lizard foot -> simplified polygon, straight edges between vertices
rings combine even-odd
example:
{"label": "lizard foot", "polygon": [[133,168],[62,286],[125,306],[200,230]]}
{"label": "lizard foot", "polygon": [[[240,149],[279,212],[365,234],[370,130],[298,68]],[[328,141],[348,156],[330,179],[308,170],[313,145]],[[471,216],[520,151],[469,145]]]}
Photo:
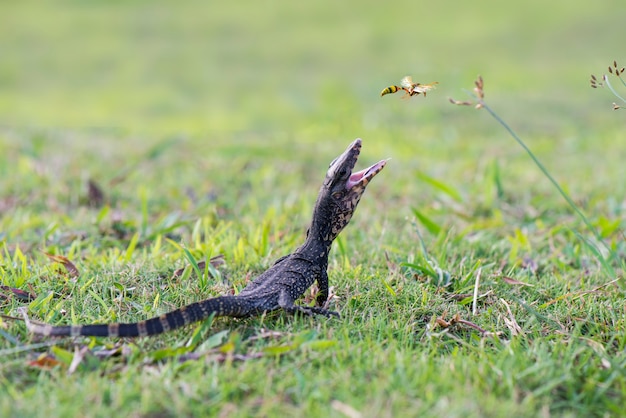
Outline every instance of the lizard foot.
{"label": "lizard foot", "polygon": [[340,318],[340,313],[323,308],[318,307],[298,306],[297,309],[298,311],[310,316],[315,315],[322,315],[326,317],[335,317]]}
{"label": "lizard foot", "polygon": [[301,314],[310,316],[317,315],[322,315],[326,317],[335,317],[340,318],[340,314],[337,312],[322,308],[318,307],[301,306],[297,305],[294,305],[290,307],[282,307],[287,312],[293,314]]}

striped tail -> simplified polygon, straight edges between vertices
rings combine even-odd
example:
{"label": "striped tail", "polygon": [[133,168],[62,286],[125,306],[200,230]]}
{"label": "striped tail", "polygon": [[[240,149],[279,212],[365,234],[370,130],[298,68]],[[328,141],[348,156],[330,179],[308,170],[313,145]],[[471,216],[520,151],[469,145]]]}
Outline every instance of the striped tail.
{"label": "striped tail", "polygon": [[256,311],[245,298],[234,296],[222,296],[190,304],[163,315],[134,323],[119,323],[61,326],[43,325],[31,323],[24,311],[26,326],[31,333],[47,336],[73,336],[124,337],[141,337],[155,335],[170,331],[207,318],[211,315],[219,316],[242,317],[248,316]]}
{"label": "striped tail", "polygon": [[395,93],[403,88],[401,87],[400,87],[393,85],[395,86],[390,86],[381,91],[381,97],[385,95]]}

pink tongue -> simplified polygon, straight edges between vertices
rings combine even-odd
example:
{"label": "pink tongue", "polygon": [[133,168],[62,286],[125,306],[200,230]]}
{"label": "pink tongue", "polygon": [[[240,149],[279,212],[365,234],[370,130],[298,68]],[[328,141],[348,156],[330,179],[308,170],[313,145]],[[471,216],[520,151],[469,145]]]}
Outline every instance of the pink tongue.
{"label": "pink tongue", "polygon": [[372,170],[375,176],[386,164],[388,160],[382,160],[374,165],[352,174],[346,183],[346,189],[350,189],[358,183],[362,181]]}
{"label": "pink tongue", "polygon": [[352,174],[346,184],[346,188],[349,189],[351,188],[361,180],[368,169],[363,169],[365,170],[362,170]]}

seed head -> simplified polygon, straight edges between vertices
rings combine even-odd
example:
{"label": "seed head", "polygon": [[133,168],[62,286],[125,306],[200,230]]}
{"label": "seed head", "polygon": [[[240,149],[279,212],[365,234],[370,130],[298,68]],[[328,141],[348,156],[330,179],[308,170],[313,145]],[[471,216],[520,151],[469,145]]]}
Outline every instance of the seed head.
{"label": "seed head", "polygon": [[455,105],[465,106],[469,106],[473,105],[473,103],[469,101],[462,101],[456,100],[452,98],[449,98],[450,103],[454,104]]}
{"label": "seed head", "polygon": [[599,81],[598,81],[596,76],[592,74],[591,77],[590,82],[590,86],[593,88],[603,87],[603,83]]}

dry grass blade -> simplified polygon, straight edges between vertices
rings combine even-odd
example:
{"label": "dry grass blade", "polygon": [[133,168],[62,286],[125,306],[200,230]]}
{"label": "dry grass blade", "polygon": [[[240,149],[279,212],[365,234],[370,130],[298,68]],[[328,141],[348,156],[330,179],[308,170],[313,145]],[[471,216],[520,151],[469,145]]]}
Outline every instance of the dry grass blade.
{"label": "dry grass blade", "polygon": [[477,272],[476,277],[473,296],[472,311],[473,316],[477,316],[477,304],[478,294],[480,279],[482,268],[479,268]]}
{"label": "dry grass blade", "polygon": [[182,355],[178,357],[178,361],[182,362],[198,360],[204,358],[210,362],[217,362],[222,363],[228,361],[246,361],[260,358],[264,356],[264,353],[260,352],[253,353],[247,354],[242,354],[224,353],[218,350],[212,350],[208,352],[200,353],[193,352]]}
{"label": "dry grass blade", "polygon": [[331,407],[338,412],[342,413],[344,415],[349,418],[361,418],[363,414],[351,406],[335,399],[331,403]]}
{"label": "dry grass blade", "polygon": [[273,331],[265,329],[261,329],[261,332],[246,339],[246,341],[252,341],[273,338],[278,338],[283,337],[290,334],[285,332]]}
{"label": "dry grass blade", "polygon": [[534,285],[523,282],[517,280],[507,276],[502,276],[501,279],[506,283],[510,285],[516,285],[534,287],[532,286]]}
{"label": "dry grass blade", "polygon": [[[461,293],[459,294],[451,294],[446,298],[449,300],[461,301],[473,297],[473,293]],[[494,293],[493,290],[488,290],[488,291],[484,293],[477,296],[478,299],[482,299]]]}
{"label": "dry grass blade", "polygon": [[598,292],[602,289],[616,283],[622,279],[618,278],[606,283],[602,285],[596,287],[590,290],[581,291],[577,292],[571,292],[564,294],[541,305],[542,308],[544,308],[560,301],[571,297],[572,301],[589,294],[593,294]]}
{"label": "dry grass blade", "polygon": [[503,317],[505,324],[510,331],[512,336],[523,335],[523,331],[517,322],[511,311],[509,304],[503,299],[500,299],[501,303],[506,307],[509,318]]}
{"label": "dry grass blade", "polygon": [[[212,266],[216,268],[225,264],[225,259],[223,253],[210,258],[209,262]],[[176,278],[180,277],[188,266],[186,266],[178,269],[174,272],[172,278]],[[206,262],[203,260],[197,263],[199,269],[203,271],[206,267]],[[210,270],[209,273],[210,275]]]}
{"label": "dry grass blade", "polygon": [[89,347],[85,346],[81,347],[75,346],[74,353],[72,360],[68,369],[68,375],[73,374],[81,363],[89,351]]}

